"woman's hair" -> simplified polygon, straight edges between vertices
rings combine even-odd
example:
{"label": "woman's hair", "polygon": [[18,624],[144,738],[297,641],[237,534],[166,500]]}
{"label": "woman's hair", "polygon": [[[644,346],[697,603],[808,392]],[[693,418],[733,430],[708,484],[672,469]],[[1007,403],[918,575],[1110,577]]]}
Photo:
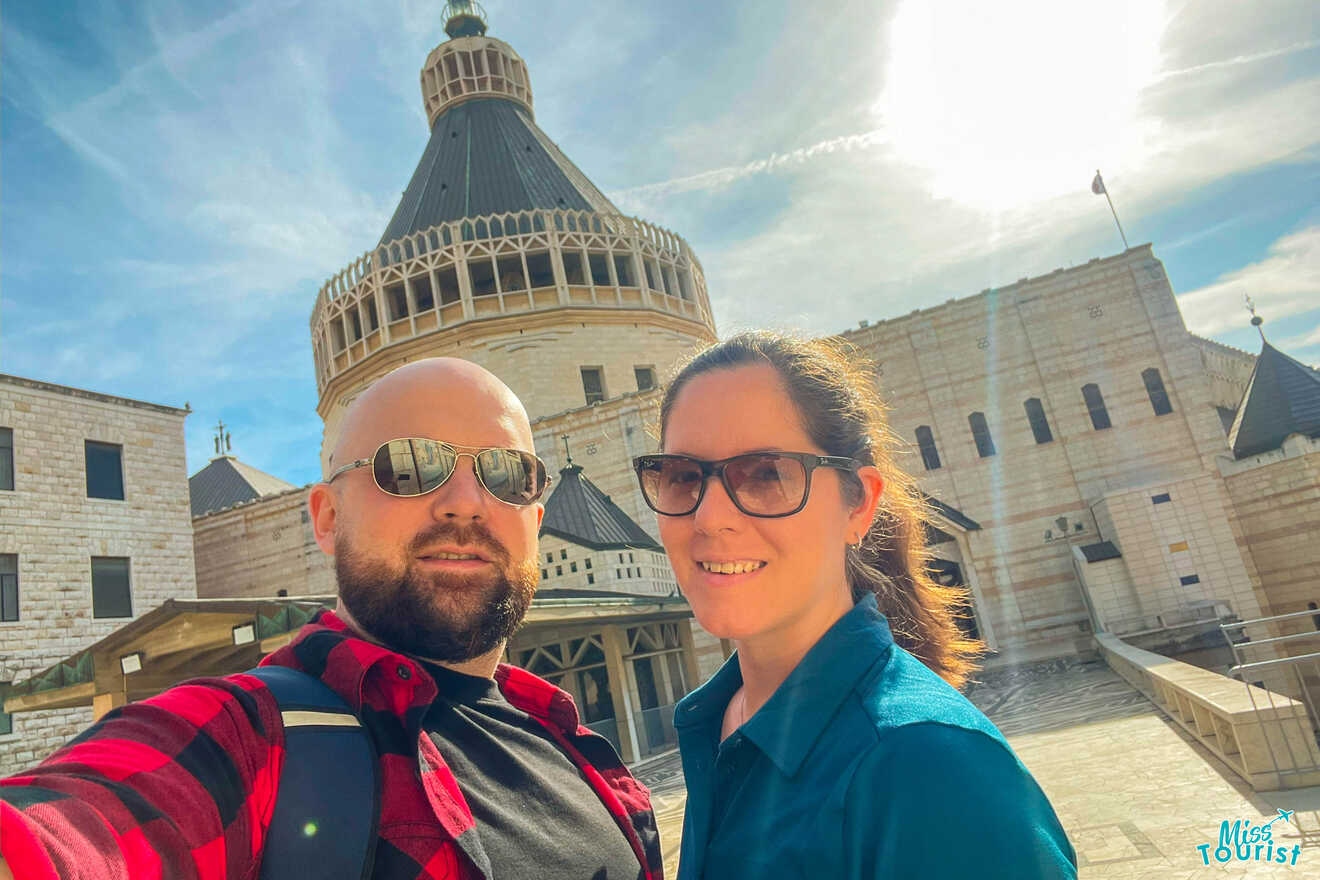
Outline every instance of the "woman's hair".
{"label": "woman's hair", "polygon": [[[937,585],[928,572],[926,505],[912,478],[897,467],[892,457],[900,442],[887,425],[884,406],[876,389],[874,365],[852,346],[836,340],[802,338],[769,331],[745,332],[704,350],[682,367],[666,389],[660,412],[661,447],[675,402],[687,382],[708,371],[763,364],[775,368],[812,441],[828,455],[850,457],[878,469],[886,485],[876,515],[859,548],[846,547],[846,573],[855,601],[871,591],[888,619],[895,641],[956,688],[962,686],[975,669],[984,644],[964,635],[955,619],[970,608],[965,590]],[[841,472],[846,503],[853,506],[862,500],[862,485],[854,474]]]}

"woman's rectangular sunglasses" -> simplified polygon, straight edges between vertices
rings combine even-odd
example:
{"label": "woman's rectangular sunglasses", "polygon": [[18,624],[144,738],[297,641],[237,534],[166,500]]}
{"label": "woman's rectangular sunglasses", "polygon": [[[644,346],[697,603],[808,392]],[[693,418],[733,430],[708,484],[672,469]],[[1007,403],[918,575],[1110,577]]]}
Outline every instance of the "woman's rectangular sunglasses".
{"label": "woman's rectangular sunglasses", "polygon": [[767,518],[786,517],[801,511],[808,501],[812,471],[818,467],[827,467],[856,472],[861,463],[852,458],[788,452],[756,452],[716,461],[706,461],[686,456],[661,454],[640,456],[633,460],[645,502],[656,512],[666,516],[684,516],[695,512],[703,499],[709,476],[719,476],[727,494],[740,511],[750,516]]}
{"label": "woman's rectangular sunglasses", "polygon": [[442,486],[454,472],[459,458],[465,456],[473,458],[478,482],[496,499],[509,505],[524,506],[534,503],[551,483],[544,464],[535,454],[516,449],[494,448],[465,451],[445,442],[424,438],[400,438],[383,443],[371,458],[356,460],[339,468],[327,478],[326,483],[351,470],[372,465],[375,484],[387,494],[402,497],[424,495]]}

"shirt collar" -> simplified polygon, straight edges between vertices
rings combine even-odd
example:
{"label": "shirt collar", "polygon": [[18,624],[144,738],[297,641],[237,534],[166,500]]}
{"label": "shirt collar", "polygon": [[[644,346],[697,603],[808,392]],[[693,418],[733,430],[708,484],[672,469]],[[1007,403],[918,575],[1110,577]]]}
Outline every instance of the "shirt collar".
{"label": "shirt collar", "polygon": [[[418,709],[426,708],[438,696],[438,687],[423,663],[362,638],[331,610],[323,610],[301,629],[291,642],[261,661],[261,665],[278,665],[294,667],[317,677],[346,700],[354,711],[361,711],[365,704],[383,703],[394,714],[402,718]],[[570,734],[575,732],[579,724],[579,715],[569,695],[543,679],[520,668],[501,663],[494,674],[495,682],[502,694],[513,706]],[[367,695],[377,693],[377,700]]]}
{"label": "shirt collar", "polygon": [[[859,680],[894,643],[885,617],[878,611],[875,596],[869,592],[816,642],[765,704],[740,729],[766,754],[786,777],[794,774]],[[743,681],[735,653],[708,682],[681,701],[675,724],[680,727],[714,725],[716,738],[726,705]]]}

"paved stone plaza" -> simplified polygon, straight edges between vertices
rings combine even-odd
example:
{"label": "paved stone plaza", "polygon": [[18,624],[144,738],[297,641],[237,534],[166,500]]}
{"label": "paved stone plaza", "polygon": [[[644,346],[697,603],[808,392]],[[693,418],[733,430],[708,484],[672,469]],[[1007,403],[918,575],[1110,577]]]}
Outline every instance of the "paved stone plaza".
{"label": "paved stone plaza", "polygon": [[[1081,877],[1131,880],[1201,878],[1320,877],[1320,787],[1264,794],[1253,793],[1232,771],[1197,744],[1143,696],[1099,662],[1036,668],[1017,677],[993,676],[991,683],[974,688],[970,697],[996,722],[1050,797],[1078,853]],[[1295,867],[1253,862],[1215,863],[1213,857],[1221,820],[1249,819],[1256,825],[1276,815],[1278,807],[1296,811],[1289,826],[1277,821],[1271,829],[1275,845],[1303,847]],[[676,874],[685,793],[676,753],[641,766],[638,773],[653,792],[668,877]],[[1197,845],[1209,843],[1211,864],[1205,867]]]}

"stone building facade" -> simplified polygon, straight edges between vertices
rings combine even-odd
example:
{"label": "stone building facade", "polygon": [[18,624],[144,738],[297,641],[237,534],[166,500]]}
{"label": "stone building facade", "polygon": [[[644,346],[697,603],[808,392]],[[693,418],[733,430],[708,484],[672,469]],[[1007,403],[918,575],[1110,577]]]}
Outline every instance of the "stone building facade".
{"label": "stone building facade", "polygon": [[[1198,338],[1186,331],[1164,268],[1146,244],[1121,254],[843,333],[876,361],[894,430],[911,444],[909,464],[926,491],[972,516],[984,527],[970,538],[981,587],[976,613],[993,621],[997,649],[1008,659],[1046,656],[1087,644],[1092,626],[1121,631],[1222,603],[1241,617],[1257,616],[1265,605],[1216,459],[1229,453],[1220,407],[1235,407],[1245,388],[1252,356]],[[1093,591],[1089,610],[1075,548],[1107,543],[1120,547],[1125,583]]]}
{"label": "stone building facade", "polygon": [[[0,687],[27,681],[169,599],[195,597],[193,534],[190,521],[183,426],[189,411],[10,376],[0,376],[0,605]],[[91,722],[90,708],[0,716],[0,775],[33,763]],[[75,665],[55,673],[70,678],[93,672]]]}

